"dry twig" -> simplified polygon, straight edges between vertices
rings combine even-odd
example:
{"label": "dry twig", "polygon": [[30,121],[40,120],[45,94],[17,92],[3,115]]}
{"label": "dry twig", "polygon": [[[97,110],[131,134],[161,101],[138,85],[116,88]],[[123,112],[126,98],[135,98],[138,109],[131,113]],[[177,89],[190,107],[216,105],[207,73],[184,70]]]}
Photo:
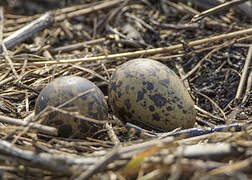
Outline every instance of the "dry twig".
{"label": "dry twig", "polygon": [[28,126],[33,129],[36,129],[46,134],[53,135],[57,135],[57,130],[55,128],[43,125],[37,124],[38,123],[27,122],[21,119],[17,119],[5,116],[0,116],[0,122],[14,125],[19,126],[27,127]]}
{"label": "dry twig", "polygon": [[240,80],[236,94],[235,99],[236,101],[241,98],[242,93],[244,89],[245,84],[249,73],[249,67],[251,63],[252,59],[251,61],[252,57],[252,45],[250,45],[250,48],[249,46],[248,51],[245,63],[243,68],[242,75],[240,79]]}
{"label": "dry twig", "polygon": [[245,2],[249,0],[232,0],[234,1],[227,2],[210,9],[207,10],[201,13],[194,16],[191,21],[192,22],[194,23],[202,19],[207,16],[214,14],[227,9],[240,4]]}
{"label": "dry twig", "polygon": [[[34,65],[53,64],[71,63],[84,62],[89,62],[103,60],[111,60],[119,58],[125,58],[125,57],[129,58],[141,56],[151,55],[159,53],[164,53],[181,50],[184,48],[183,44],[178,44],[176,45],[170,46],[168,47],[158,48],[143,50],[132,52],[121,53],[108,55],[103,56],[91,57],[75,59],[61,60],[44,61],[34,62],[30,62],[26,64],[29,65]],[[242,30],[225,34],[215,36],[206,38],[204,39],[193,41],[188,43],[188,46],[191,47],[213,42],[232,38],[235,38],[239,36],[252,34],[252,27],[248,29]]]}
{"label": "dry twig", "polygon": [[[51,26],[54,21],[53,15],[51,13],[47,13],[45,14],[36,20],[27,25],[20,29],[15,32],[3,40],[3,42],[5,45],[7,49],[8,49],[16,45],[17,44],[22,42],[31,37],[36,33],[42,30]],[[4,51],[3,50],[1,46],[0,48],[0,52]]]}

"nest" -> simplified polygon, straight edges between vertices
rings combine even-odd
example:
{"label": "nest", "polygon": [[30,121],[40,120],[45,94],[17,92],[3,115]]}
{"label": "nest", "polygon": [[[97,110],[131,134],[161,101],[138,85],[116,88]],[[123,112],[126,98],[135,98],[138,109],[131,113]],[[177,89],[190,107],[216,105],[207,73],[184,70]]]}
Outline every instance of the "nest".
{"label": "nest", "polygon": [[[245,1],[231,1],[216,7],[208,7],[208,11],[204,11],[206,7],[196,4],[162,0],[158,1],[145,0],[139,1],[128,0],[96,1],[82,0],[62,1],[19,1],[3,1],[5,7],[0,9],[1,56],[0,61],[0,149],[1,179],[148,179],[251,179],[252,150],[251,111],[252,113],[251,94],[252,73],[251,68],[252,46],[252,29],[250,16],[234,7]],[[107,95],[107,87],[109,79],[117,66],[131,59],[144,57],[157,60],[172,68],[180,77],[193,98],[197,112],[197,122],[193,129],[177,129],[171,132],[163,133],[145,130],[131,124],[124,124],[110,111],[109,119],[103,122],[103,128],[92,137],[81,139],[61,138],[56,136],[57,129],[40,124],[43,113],[34,117],[34,107],[36,99],[41,89],[54,79],[61,76],[72,75],[84,77],[92,81]],[[37,137],[37,130],[44,133],[44,138]]]}

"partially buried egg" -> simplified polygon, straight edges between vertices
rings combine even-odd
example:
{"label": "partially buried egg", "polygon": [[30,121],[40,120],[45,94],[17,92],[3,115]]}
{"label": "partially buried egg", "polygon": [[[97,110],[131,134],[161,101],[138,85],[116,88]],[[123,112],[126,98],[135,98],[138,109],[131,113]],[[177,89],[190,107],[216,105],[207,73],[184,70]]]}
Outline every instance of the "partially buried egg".
{"label": "partially buried egg", "polygon": [[54,80],[45,87],[40,93],[37,99],[35,106],[35,115],[38,115],[42,111],[48,106],[56,107],[65,111],[66,112],[73,112],[71,113],[66,113],[58,111],[47,111],[50,113],[44,113],[42,121],[42,124],[47,125],[54,127],[58,129],[58,135],[62,137],[75,137],[80,138],[90,136],[96,133],[99,128],[102,126],[99,124],[84,120],[85,119],[73,115],[74,113],[82,116],[87,117],[98,120],[106,120],[108,115],[108,108],[103,94],[99,88],[93,83],[87,79],[75,76],[64,76]]}
{"label": "partially buried egg", "polygon": [[118,67],[112,75],[109,86],[109,103],[114,113],[124,122],[130,122],[144,128],[165,131],[170,131],[178,127],[187,128],[193,127],[196,119],[196,113],[194,107],[194,103],[179,77],[170,69],[165,65],[157,61],[148,59],[135,59],[127,62]]}

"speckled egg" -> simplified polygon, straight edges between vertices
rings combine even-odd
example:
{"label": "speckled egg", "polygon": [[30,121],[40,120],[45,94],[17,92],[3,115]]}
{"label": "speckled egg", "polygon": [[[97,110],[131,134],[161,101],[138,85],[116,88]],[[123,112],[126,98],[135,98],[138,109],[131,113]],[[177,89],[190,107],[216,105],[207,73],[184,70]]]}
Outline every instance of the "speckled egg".
{"label": "speckled egg", "polygon": [[[35,106],[35,115],[39,114],[43,110],[48,106],[59,107],[63,110],[76,113],[83,116],[98,120],[106,120],[108,115],[108,107],[103,94],[99,88],[93,83],[87,79],[75,76],[64,76],[66,77],[61,77],[54,80],[45,87],[40,93],[37,99]],[[44,115],[42,120],[42,124],[47,125],[58,128],[58,135],[61,137],[75,137],[80,138],[90,136],[94,134],[102,126],[99,124],[95,124],[79,118],[73,116],[69,114],[64,114],[57,111],[53,111],[49,113]],[[62,106],[65,102],[66,104]],[[70,103],[66,103],[67,101]]]}
{"label": "speckled egg", "polygon": [[194,103],[179,77],[170,69],[165,65],[157,61],[148,59],[135,59],[127,62],[118,67],[112,75],[109,86],[109,103],[114,113],[123,121],[132,123],[146,129],[165,131],[170,131],[178,127],[187,128],[193,127],[196,119],[196,113],[194,107]]}

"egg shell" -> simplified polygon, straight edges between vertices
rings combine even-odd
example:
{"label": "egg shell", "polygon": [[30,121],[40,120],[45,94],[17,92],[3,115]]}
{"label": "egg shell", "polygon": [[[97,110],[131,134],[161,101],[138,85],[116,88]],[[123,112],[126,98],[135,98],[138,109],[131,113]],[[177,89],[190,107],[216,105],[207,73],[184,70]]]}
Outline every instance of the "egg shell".
{"label": "egg shell", "polygon": [[109,86],[109,103],[115,115],[116,115],[124,122],[129,122],[144,128],[165,131],[170,131],[178,127],[187,128],[193,127],[196,119],[196,113],[194,107],[194,103],[188,92],[183,85],[183,83],[175,73],[165,65],[155,60],[138,58],[138,59],[131,60],[119,66],[112,75]]}
{"label": "egg shell", "polygon": [[[80,96],[69,103],[60,108],[66,111],[71,112],[77,112],[81,115],[98,120],[106,120],[108,116],[108,107],[103,94],[99,88],[93,83],[87,79],[75,76],[66,76],[55,79],[44,88],[43,88],[38,97],[35,106],[35,115],[39,114],[43,110],[48,106],[58,107],[67,101],[71,100],[75,97]],[[101,129],[100,125],[86,121],[68,114],[64,114],[59,112],[53,111],[43,116],[42,124],[48,125],[54,127],[58,128],[58,135],[62,137],[68,137],[72,136],[80,138],[81,137],[85,137],[93,135],[97,130]],[[86,93],[84,92],[90,91],[90,92]]]}

